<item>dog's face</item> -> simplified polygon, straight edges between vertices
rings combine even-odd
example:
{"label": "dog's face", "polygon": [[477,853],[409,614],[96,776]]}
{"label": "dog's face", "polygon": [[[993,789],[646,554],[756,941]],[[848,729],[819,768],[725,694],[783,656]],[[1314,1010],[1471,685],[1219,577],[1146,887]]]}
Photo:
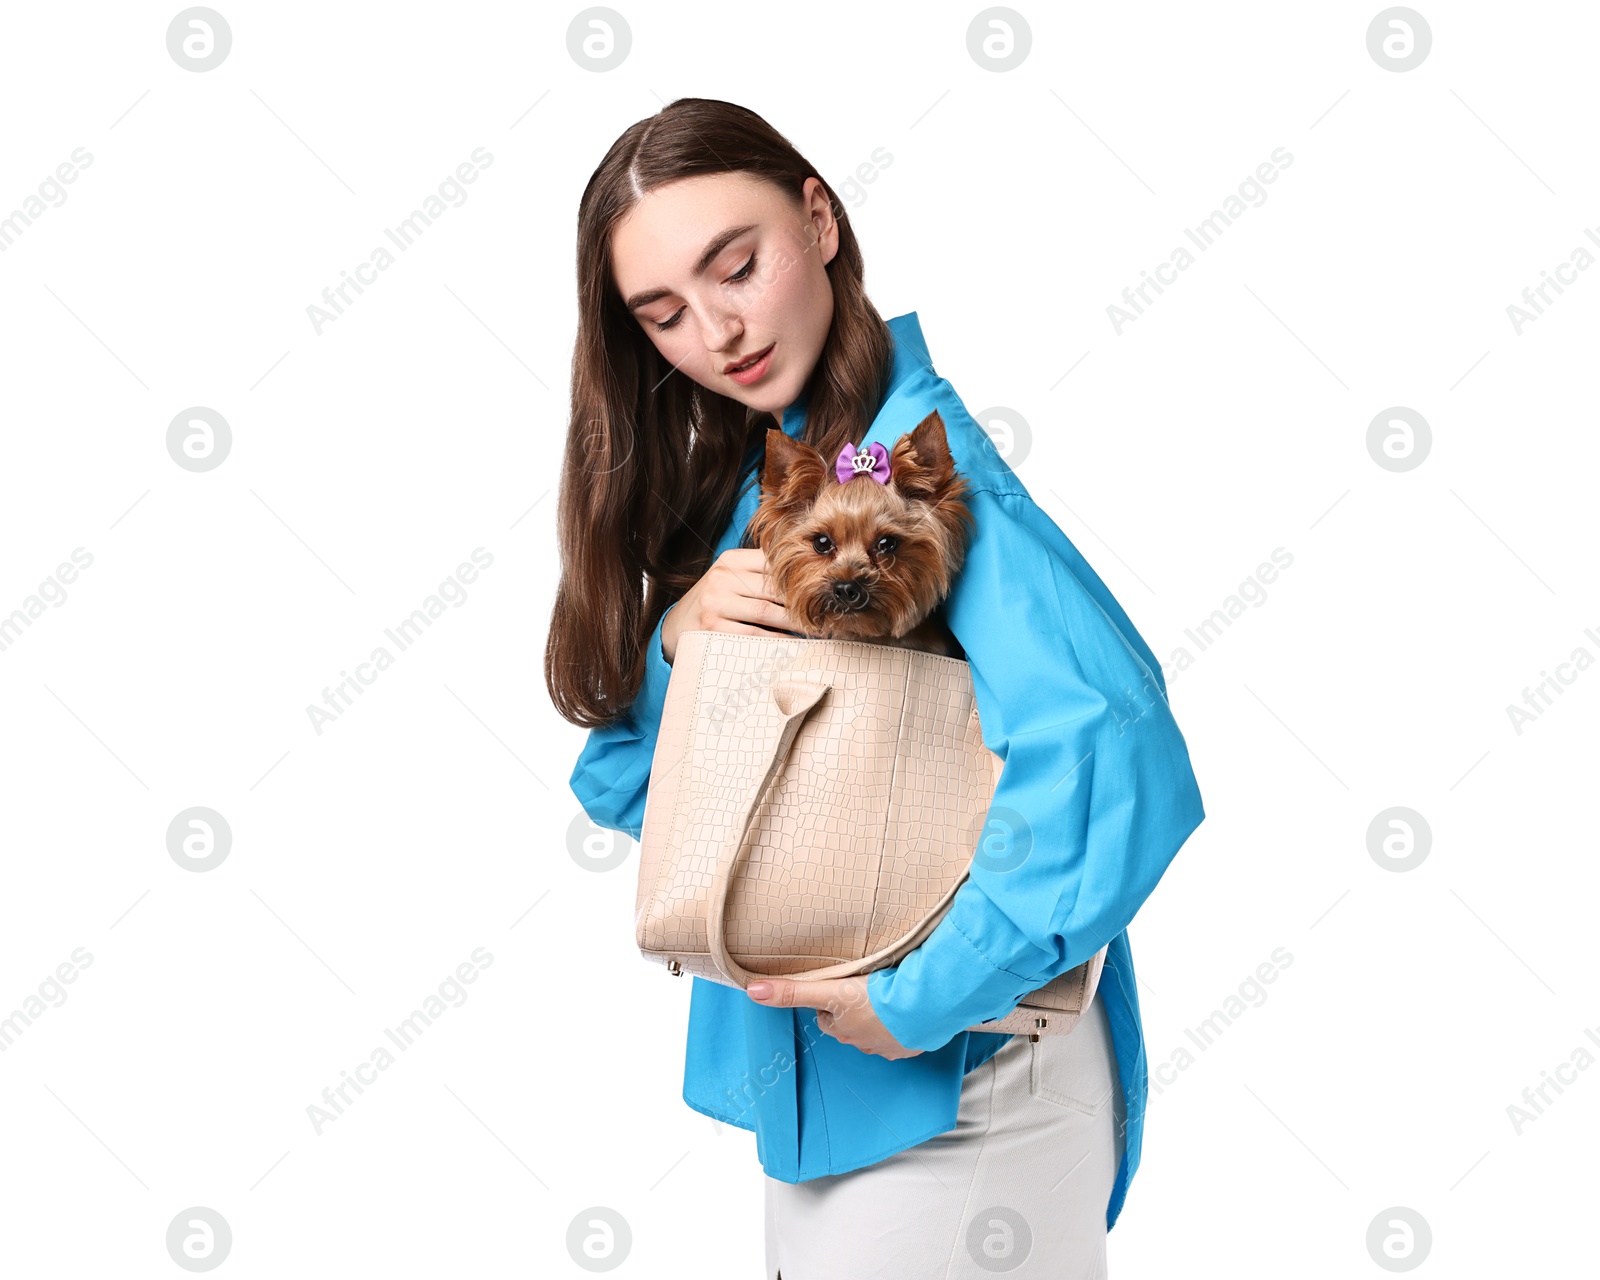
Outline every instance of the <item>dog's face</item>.
{"label": "dog's face", "polygon": [[768,428],[761,482],[762,498],[751,524],[752,538],[765,552],[769,576],[792,618],[807,637],[870,640],[902,637],[930,614],[947,594],[964,558],[966,534],[973,517],[962,499],[968,485],[954,470],[942,419],[935,410],[889,452],[889,479],[882,484],[869,473],[839,481],[835,462],[777,428]]}

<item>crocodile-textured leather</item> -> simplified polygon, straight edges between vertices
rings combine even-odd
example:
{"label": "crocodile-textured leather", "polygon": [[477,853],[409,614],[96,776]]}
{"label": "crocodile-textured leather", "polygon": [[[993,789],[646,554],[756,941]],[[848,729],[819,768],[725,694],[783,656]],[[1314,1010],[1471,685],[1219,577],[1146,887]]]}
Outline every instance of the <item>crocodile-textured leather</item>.
{"label": "crocodile-textured leather", "polygon": [[[826,978],[862,975],[897,963],[933,931],[966,878],[1004,762],[984,745],[968,662],[960,659],[882,644],[693,630],[680,634],[662,714],[643,817],[635,933],[642,954],[671,968],[742,988],[759,976]],[[1092,999],[1106,954],[1098,955],[1025,996],[1010,1014],[967,1029],[1053,1035],[1070,1031]]]}

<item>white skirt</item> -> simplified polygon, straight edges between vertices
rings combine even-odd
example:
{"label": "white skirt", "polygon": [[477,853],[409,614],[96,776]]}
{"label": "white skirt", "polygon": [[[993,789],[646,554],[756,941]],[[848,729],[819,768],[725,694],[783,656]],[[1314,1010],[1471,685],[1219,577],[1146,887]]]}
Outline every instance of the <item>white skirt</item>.
{"label": "white skirt", "polygon": [[963,1079],[956,1127],[867,1167],[793,1184],[765,1178],[766,1280],[955,1280],[1020,1270],[1027,1276],[1104,1280],[1107,1207],[1123,1151],[1123,1101],[1105,1007],[1097,998],[1071,1033],[1032,1040],[1019,1034]]}

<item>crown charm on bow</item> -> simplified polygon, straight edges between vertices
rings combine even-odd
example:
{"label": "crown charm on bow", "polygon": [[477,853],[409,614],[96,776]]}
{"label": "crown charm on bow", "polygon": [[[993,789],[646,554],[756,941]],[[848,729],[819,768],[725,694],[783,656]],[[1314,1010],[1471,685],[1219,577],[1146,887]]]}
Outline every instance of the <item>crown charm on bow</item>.
{"label": "crown charm on bow", "polygon": [[841,450],[836,460],[836,475],[839,482],[844,484],[858,475],[867,474],[879,484],[887,484],[890,476],[888,451],[882,444],[874,442],[857,451],[855,443],[847,443]]}

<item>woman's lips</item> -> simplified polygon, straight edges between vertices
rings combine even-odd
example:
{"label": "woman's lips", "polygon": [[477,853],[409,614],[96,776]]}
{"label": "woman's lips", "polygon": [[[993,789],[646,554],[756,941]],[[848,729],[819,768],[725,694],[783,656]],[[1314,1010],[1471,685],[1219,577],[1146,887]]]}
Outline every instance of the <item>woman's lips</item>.
{"label": "woman's lips", "polygon": [[775,343],[769,345],[755,364],[745,368],[729,372],[728,376],[739,384],[748,386],[760,380],[770,368],[772,351],[775,347]]}

